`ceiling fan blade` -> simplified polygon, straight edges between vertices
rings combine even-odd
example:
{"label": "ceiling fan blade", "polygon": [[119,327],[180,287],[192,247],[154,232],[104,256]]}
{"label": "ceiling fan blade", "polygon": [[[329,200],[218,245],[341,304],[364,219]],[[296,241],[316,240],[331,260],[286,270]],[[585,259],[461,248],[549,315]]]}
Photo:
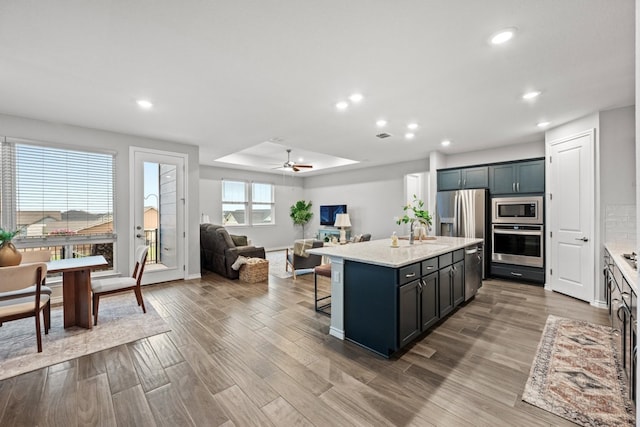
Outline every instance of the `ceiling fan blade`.
{"label": "ceiling fan blade", "polygon": [[300,168],[313,168],[313,165],[306,165],[300,164],[296,164],[295,167]]}
{"label": "ceiling fan blade", "polygon": [[297,172],[301,169],[298,169],[297,165],[293,166],[292,167],[292,168],[294,172]]}

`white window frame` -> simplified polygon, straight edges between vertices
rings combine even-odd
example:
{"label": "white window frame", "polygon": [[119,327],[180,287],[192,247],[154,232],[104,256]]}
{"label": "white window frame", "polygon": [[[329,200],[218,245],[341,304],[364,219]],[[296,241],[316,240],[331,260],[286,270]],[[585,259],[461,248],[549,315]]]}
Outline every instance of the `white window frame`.
{"label": "white window frame", "polygon": [[[252,181],[249,187],[250,191],[249,195],[250,197],[250,212],[249,212],[251,224],[253,226],[271,226],[276,224],[275,217],[275,187],[272,183],[256,181]],[[263,223],[253,224],[253,205],[269,205],[271,209],[271,222],[266,223],[266,222]],[[254,186],[255,184],[262,185],[269,185],[271,190],[271,202],[257,202],[253,200]]]}
{"label": "white window frame", "polygon": [[[249,181],[233,179],[223,180],[221,182],[221,206],[222,224],[226,227],[242,227],[265,226],[271,226],[276,224],[275,213],[275,185],[272,183],[261,181]],[[244,213],[245,221],[241,224],[237,224],[225,223],[224,212],[223,205],[238,205],[244,206]],[[244,201],[237,201],[225,200],[224,196],[225,194],[225,182],[241,183],[244,187]],[[268,223],[253,223],[253,205],[271,205],[271,214],[272,220]],[[253,192],[255,184],[269,185],[271,188],[271,202],[255,202],[253,199]]]}
{"label": "white window frame", "polygon": [[[94,235],[68,235],[32,237],[17,236],[13,239],[16,247],[21,249],[59,246],[65,248],[65,258],[72,258],[74,245],[109,243],[113,244],[113,270],[117,270],[116,259],[116,210],[116,188],[115,184],[116,162],[115,151],[93,150],[87,148],[54,144],[31,140],[6,137],[0,137],[1,160],[0,173],[3,182],[0,186],[0,198],[1,208],[0,227],[13,231],[17,226],[17,189],[14,150],[15,145],[25,145],[62,150],[67,150],[81,153],[109,155],[113,157],[111,176],[112,181],[111,208],[111,215],[113,232]],[[106,272],[101,270],[101,274]]]}

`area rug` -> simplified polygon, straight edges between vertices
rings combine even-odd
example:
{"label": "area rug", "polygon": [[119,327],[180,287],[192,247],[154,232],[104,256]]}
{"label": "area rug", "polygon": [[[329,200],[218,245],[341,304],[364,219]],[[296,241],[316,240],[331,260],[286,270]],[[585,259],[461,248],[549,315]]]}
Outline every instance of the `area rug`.
{"label": "area rug", "polygon": [[[278,251],[271,251],[266,253],[266,259],[269,260],[269,274],[281,278],[288,278],[293,277],[293,275],[290,268],[287,272],[285,268],[286,264],[286,251],[282,250]],[[296,275],[301,275],[306,274],[313,273],[313,269],[304,269],[296,271]]]}
{"label": "area rug", "polygon": [[149,301],[144,302],[148,313],[144,314],[136,301],[135,296],[131,293],[101,299],[98,325],[90,330],[78,327],[63,329],[63,316],[62,307],[51,307],[51,328],[48,335],[42,334],[43,344],[43,351],[37,354],[34,317],[5,323],[0,328],[0,380],[42,368],[161,333],[169,331],[169,327],[157,313]]}
{"label": "area rug", "polygon": [[524,401],[583,426],[626,426],[635,424],[635,410],[632,402],[627,398],[628,392],[625,375],[614,348],[614,343],[612,339],[611,328],[582,321],[573,320],[550,315],[547,320],[522,398]]}

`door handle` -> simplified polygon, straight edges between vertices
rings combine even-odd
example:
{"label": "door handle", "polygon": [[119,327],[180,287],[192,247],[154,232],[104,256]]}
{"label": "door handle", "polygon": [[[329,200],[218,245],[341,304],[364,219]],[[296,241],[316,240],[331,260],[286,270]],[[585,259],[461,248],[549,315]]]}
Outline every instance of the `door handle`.
{"label": "door handle", "polygon": [[513,182],[512,185],[512,191],[515,192],[516,191],[515,186],[515,182]]}
{"label": "door handle", "polygon": [[520,191],[519,186],[519,182],[517,182],[516,185],[516,191],[519,192]]}
{"label": "door handle", "polygon": [[136,234],[137,239],[138,238],[142,238],[143,236],[140,234]]}
{"label": "door handle", "polygon": [[574,240],[579,240],[584,242],[588,242],[589,239],[585,237],[581,237],[583,238],[577,238]]}

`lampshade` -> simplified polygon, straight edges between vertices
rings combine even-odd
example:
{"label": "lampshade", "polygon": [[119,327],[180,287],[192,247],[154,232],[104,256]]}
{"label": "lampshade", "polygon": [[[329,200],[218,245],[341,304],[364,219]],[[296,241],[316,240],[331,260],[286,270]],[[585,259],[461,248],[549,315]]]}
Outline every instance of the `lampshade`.
{"label": "lampshade", "polygon": [[340,214],[336,214],[336,220],[334,226],[337,227],[351,227],[351,225],[350,218],[348,213],[344,213]]}

